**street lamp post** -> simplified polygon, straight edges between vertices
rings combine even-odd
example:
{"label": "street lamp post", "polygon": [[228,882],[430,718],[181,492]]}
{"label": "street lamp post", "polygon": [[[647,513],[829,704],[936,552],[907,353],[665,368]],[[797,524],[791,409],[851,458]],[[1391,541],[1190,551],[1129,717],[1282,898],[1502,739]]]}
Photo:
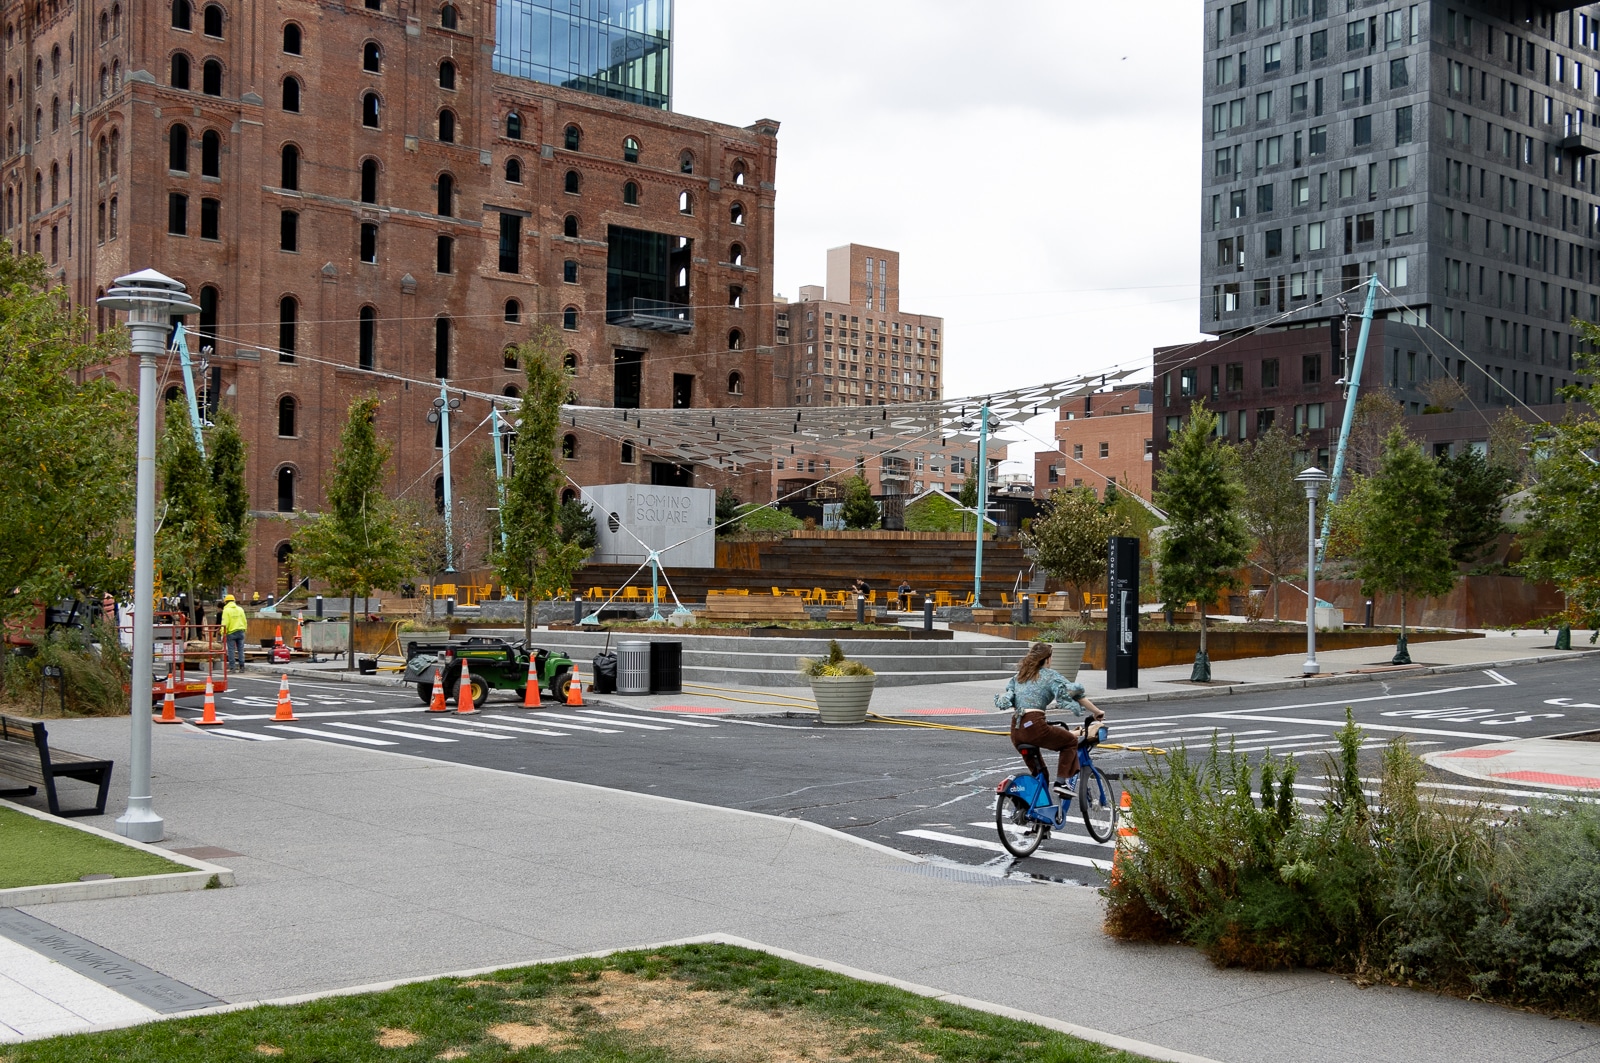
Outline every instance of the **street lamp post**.
{"label": "street lamp post", "polygon": [[155,502],[155,451],[157,408],[157,358],[165,349],[172,314],[200,313],[200,307],[189,302],[184,284],[148,268],[116,279],[108,293],[96,301],[101,308],[127,311],[132,351],[139,356],[139,405],[137,441],[135,556],[133,647],[131,685],[131,738],[128,805],[115,824],[117,832],[139,842],[158,842],[164,837],[164,820],[154,811],[151,790],[151,692],[153,688],[153,635]]}
{"label": "street lamp post", "polygon": [[1308,503],[1308,562],[1307,585],[1307,658],[1303,665],[1303,675],[1314,675],[1319,673],[1320,667],[1316,658],[1316,631],[1315,626],[1316,596],[1315,589],[1316,567],[1316,505],[1319,492],[1329,480],[1329,476],[1320,469],[1312,465],[1295,476],[1295,481],[1304,487]]}

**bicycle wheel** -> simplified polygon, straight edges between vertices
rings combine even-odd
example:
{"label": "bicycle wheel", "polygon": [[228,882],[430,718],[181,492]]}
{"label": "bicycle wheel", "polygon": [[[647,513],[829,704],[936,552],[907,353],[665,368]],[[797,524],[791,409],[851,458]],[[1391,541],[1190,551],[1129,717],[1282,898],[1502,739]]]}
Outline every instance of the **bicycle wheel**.
{"label": "bicycle wheel", "polygon": [[1100,842],[1110,841],[1115,833],[1119,812],[1119,797],[1111,784],[1097,767],[1086,766],[1081,769],[1078,782],[1077,797],[1085,826],[1091,837]]}
{"label": "bicycle wheel", "polygon": [[1029,817],[1026,804],[1021,799],[1009,794],[1000,794],[997,799],[995,814],[997,830],[1002,844],[1011,855],[1020,858],[1030,856],[1045,839],[1046,825]]}

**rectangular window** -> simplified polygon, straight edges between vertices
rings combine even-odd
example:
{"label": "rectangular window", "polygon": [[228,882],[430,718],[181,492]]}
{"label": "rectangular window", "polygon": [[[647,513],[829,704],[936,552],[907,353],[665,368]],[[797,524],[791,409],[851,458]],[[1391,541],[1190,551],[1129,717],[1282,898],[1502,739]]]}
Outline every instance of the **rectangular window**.
{"label": "rectangular window", "polygon": [[1225,368],[1225,389],[1230,392],[1242,391],[1244,387],[1244,363],[1228,363]]}
{"label": "rectangular window", "polygon": [[1216,148],[1214,160],[1214,177],[1232,177],[1234,170],[1234,149],[1230,147]]}
{"label": "rectangular window", "polygon": [[1198,369],[1194,367],[1188,367],[1181,370],[1180,375],[1180,397],[1194,397],[1198,391]]}
{"label": "rectangular window", "polygon": [[168,233],[172,235],[187,236],[187,207],[188,197],[181,193],[169,193],[168,202]]}
{"label": "rectangular window", "polygon": [[[1271,278],[1256,278],[1254,282],[1254,306],[1259,307],[1266,307],[1271,305]],[[1215,366],[1212,371],[1215,372]]]}
{"label": "rectangular window", "polygon": [[280,250],[294,252],[298,250],[298,212],[284,210],[280,214]]}
{"label": "rectangular window", "polygon": [[1260,369],[1261,373],[1261,385],[1263,389],[1275,388],[1279,386],[1279,361],[1276,357],[1262,360]]}
{"label": "rectangular window", "polygon": [[1414,207],[1409,206],[1395,208],[1393,216],[1393,232],[1396,237],[1414,234]]}
{"label": "rectangular window", "polygon": [[1313,156],[1325,154],[1327,150],[1327,126],[1315,126],[1310,128],[1308,138],[1308,153]]}
{"label": "rectangular window", "polygon": [[1339,181],[1339,196],[1344,197],[1353,197],[1356,193],[1356,180],[1357,172],[1354,167],[1340,169],[1338,177]]}
{"label": "rectangular window", "polygon": [[1256,434],[1260,435],[1268,431],[1272,426],[1275,420],[1275,409],[1269,408],[1256,410]]}
{"label": "rectangular window", "polygon": [[1409,58],[1402,57],[1391,61],[1389,75],[1389,87],[1391,91],[1406,88],[1409,84]]}
{"label": "rectangular window", "polygon": [[1291,207],[1304,207],[1309,205],[1309,178],[1302,177],[1291,179]]}
{"label": "rectangular window", "polygon": [[1328,31],[1324,29],[1310,33],[1309,57],[1312,62],[1326,58],[1327,52]]}
{"label": "rectangular window", "polygon": [[1409,185],[1410,167],[1409,157],[1399,157],[1389,161],[1389,184],[1391,189],[1402,188]]}
{"label": "rectangular window", "polygon": [[1235,35],[1247,32],[1247,3],[1241,2],[1232,4],[1229,12],[1230,20],[1230,35]]}
{"label": "rectangular window", "polygon": [[1361,94],[1361,81],[1359,69],[1343,72],[1341,79],[1341,103],[1349,103],[1357,101]]}
{"label": "rectangular window", "polygon": [[1372,117],[1368,115],[1355,118],[1352,124],[1352,144],[1356,146],[1370,145],[1372,137]]}
{"label": "rectangular window", "polygon": [[1104,458],[1109,458],[1109,442],[1105,441],[1099,442],[1099,457]]}
{"label": "rectangular window", "polygon": [[1271,183],[1257,186],[1256,192],[1257,206],[1257,213],[1270,213],[1274,208],[1274,187]]}
{"label": "rectangular window", "polygon": [[359,247],[360,261],[364,263],[377,263],[377,234],[378,226],[374,223],[362,223],[360,227]]}
{"label": "rectangular window", "polygon": [[1410,105],[1396,109],[1395,115],[1396,146],[1413,143],[1413,109]]}
{"label": "rectangular window", "polygon": [[1318,251],[1325,250],[1327,246],[1326,233],[1326,222],[1311,222],[1307,227],[1308,251]]}
{"label": "rectangular window", "polygon": [[1404,45],[1406,38],[1405,13],[1402,9],[1385,13],[1384,18],[1384,46],[1386,50],[1400,47]]}
{"label": "rectangular window", "polygon": [[1401,256],[1388,259],[1389,286],[1393,288],[1405,287],[1408,283],[1407,256]]}
{"label": "rectangular window", "polygon": [[1308,83],[1301,83],[1290,86],[1290,112],[1293,114],[1305,111],[1308,105]]}
{"label": "rectangular window", "polygon": [[1265,253],[1266,257],[1279,257],[1282,252],[1282,230],[1278,229],[1266,230],[1264,235]]}
{"label": "rectangular window", "polygon": [[1355,238],[1357,242],[1367,242],[1373,240],[1376,234],[1375,213],[1366,213],[1355,216]]}
{"label": "rectangular window", "polygon": [[1233,84],[1235,59],[1232,55],[1218,57],[1215,63],[1215,81],[1218,86]]}
{"label": "rectangular window", "polygon": [[1283,161],[1282,154],[1283,139],[1281,135],[1267,138],[1265,142],[1266,166],[1278,165]]}
{"label": "rectangular window", "polygon": [[1364,51],[1366,47],[1366,31],[1367,23],[1364,18],[1347,24],[1347,51],[1352,52]]}
{"label": "rectangular window", "polygon": [[436,242],[436,272],[447,275],[453,271],[453,238],[447,235],[438,235]]}
{"label": "rectangular window", "polygon": [[1302,384],[1313,384],[1320,383],[1322,376],[1322,358],[1320,354],[1302,355]]}
{"label": "rectangular window", "polygon": [[1256,100],[1256,121],[1269,121],[1272,116],[1272,92],[1257,93]]}
{"label": "rectangular window", "polygon": [[522,218],[517,215],[501,212],[499,218],[500,229],[499,236],[499,272],[515,274],[520,272],[520,235]]}
{"label": "rectangular window", "polygon": [[1294,300],[1301,300],[1306,298],[1306,275],[1303,271],[1289,275],[1289,290],[1290,298]]}
{"label": "rectangular window", "polygon": [[1277,71],[1281,68],[1282,56],[1282,48],[1281,43],[1272,43],[1264,46],[1263,51],[1263,73],[1272,73]]}
{"label": "rectangular window", "polygon": [[1240,189],[1230,192],[1230,218],[1239,219],[1246,216],[1247,208],[1247,194],[1245,190]]}
{"label": "rectangular window", "polygon": [[220,201],[212,198],[201,198],[201,228],[200,235],[202,239],[216,240],[220,238]]}

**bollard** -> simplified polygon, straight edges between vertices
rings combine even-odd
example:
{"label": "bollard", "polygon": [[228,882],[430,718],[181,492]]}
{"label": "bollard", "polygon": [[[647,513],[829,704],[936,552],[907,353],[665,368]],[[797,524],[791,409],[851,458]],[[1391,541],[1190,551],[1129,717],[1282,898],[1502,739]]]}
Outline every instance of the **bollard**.
{"label": "bollard", "polygon": [[1030,623],[1031,613],[1031,604],[1029,595],[1025,594],[1020,596],[1021,610],[1021,623],[1025,625]]}
{"label": "bollard", "polygon": [[319,594],[315,598],[315,616],[319,619],[323,618],[324,614],[324,603],[323,596]]}
{"label": "bollard", "polygon": [[583,599],[579,596],[574,596],[573,601],[573,623],[578,624],[582,622],[583,618]]}
{"label": "bollard", "polygon": [[1374,607],[1372,599],[1368,599],[1366,603],[1365,626],[1369,629],[1373,627],[1374,615]]}
{"label": "bollard", "polygon": [[856,622],[860,624],[865,622],[865,610],[866,600],[864,595],[858,593],[856,596]]}
{"label": "bollard", "polygon": [[925,596],[923,603],[923,630],[928,631],[933,631],[934,605],[931,596]]}
{"label": "bollard", "polygon": [[450,596],[446,598],[446,615],[454,617],[456,605],[456,600],[454,596]]}

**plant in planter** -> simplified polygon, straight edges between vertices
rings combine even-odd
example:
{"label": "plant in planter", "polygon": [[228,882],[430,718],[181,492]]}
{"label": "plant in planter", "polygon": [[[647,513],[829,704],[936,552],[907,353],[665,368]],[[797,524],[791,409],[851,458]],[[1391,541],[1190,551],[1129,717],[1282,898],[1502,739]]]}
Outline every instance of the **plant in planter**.
{"label": "plant in planter", "polygon": [[809,680],[822,722],[826,724],[864,724],[875,683],[875,672],[863,663],[846,658],[837,640],[830,640],[828,655],[824,658],[801,658],[798,669]]}
{"label": "plant in planter", "polygon": [[1079,616],[1069,615],[1053,623],[1037,635],[1037,641],[1053,643],[1053,651],[1050,667],[1070,681],[1075,681],[1086,649],[1086,644],[1082,639],[1084,624]]}

